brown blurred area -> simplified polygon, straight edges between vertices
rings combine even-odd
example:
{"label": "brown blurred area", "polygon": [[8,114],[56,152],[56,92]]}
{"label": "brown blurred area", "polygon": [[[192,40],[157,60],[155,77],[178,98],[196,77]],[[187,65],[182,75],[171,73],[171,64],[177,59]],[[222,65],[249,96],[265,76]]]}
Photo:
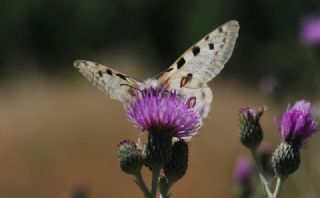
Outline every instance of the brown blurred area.
{"label": "brown blurred area", "polygon": [[[213,90],[214,98],[209,116],[198,136],[194,137],[190,145],[189,167],[186,175],[173,187],[172,194],[173,198],[214,197],[235,197],[236,185],[234,178],[234,165],[240,155],[251,155],[239,142],[238,115],[239,109],[244,106],[260,107],[265,104],[268,108],[262,119],[266,141],[271,143],[274,149],[281,140],[274,125],[274,116],[278,115],[297,100],[303,98],[318,105],[318,118],[320,118],[320,77],[320,38],[311,45],[306,45],[303,35],[308,17],[319,17],[320,0],[293,0],[289,2],[276,0],[262,1],[249,0],[239,1],[226,0],[142,1],[96,0],[87,1],[71,0],[36,0],[32,1],[10,0],[1,0],[0,11],[0,198],[117,198],[128,197],[137,198],[143,196],[134,182],[134,178],[122,172],[118,164],[117,145],[124,138],[136,139],[145,136],[128,121],[122,105],[118,102],[109,99],[95,88],[72,67],[74,59],[88,59],[111,67],[140,79],[150,77],[165,69],[188,48],[213,29],[230,20],[238,20],[240,25],[239,35],[233,55],[221,73],[210,84]],[[297,172],[288,179],[283,188],[283,197],[320,197],[320,154],[320,135],[316,135],[301,152],[302,162]],[[144,177],[150,184],[150,172],[144,168]],[[256,176],[254,189],[262,189]]]}
{"label": "brown blurred area", "polygon": [[[133,182],[133,178],[123,173],[118,166],[117,151],[117,143],[124,138],[136,139],[141,136],[140,132],[128,122],[122,104],[108,99],[79,75],[79,80],[70,82],[65,80],[32,76],[10,83],[5,87],[1,88],[0,101],[0,160],[0,197],[31,197],[36,198],[49,197],[70,197],[70,191],[82,188],[88,191],[88,197],[143,197],[141,193]],[[247,150],[242,147],[238,140],[238,111],[240,107],[248,105],[258,107],[264,104],[271,104],[266,98],[230,79],[223,79],[223,75],[212,82],[214,97],[212,110],[208,119],[198,135],[191,141],[189,168],[187,174],[173,189],[173,197],[232,197],[234,193],[234,179],[233,175],[234,163],[239,154],[248,154]],[[278,111],[277,107],[270,105],[262,120],[266,138],[277,143],[277,135],[273,126],[273,115]],[[145,171],[145,176],[149,182],[149,172]]]}

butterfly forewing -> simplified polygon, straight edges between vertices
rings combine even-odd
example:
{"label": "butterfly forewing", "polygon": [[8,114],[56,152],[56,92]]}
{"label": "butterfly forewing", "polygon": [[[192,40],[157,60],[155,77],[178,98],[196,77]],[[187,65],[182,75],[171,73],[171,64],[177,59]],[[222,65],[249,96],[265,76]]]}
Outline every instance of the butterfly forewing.
{"label": "butterfly forewing", "polygon": [[139,87],[140,83],[135,79],[117,71],[108,67],[91,61],[83,60],[76,60],[73,65],[94,85],[112,99],[115,99],[125,103],[130,102],[134,98],[135,92],[135,88]]}
{"label": "butterfly forewing", "polygon": [[200,79],[204,82],[209,82],[213,78],[221,71],[231,55],[238,35],[239,25],[237,21],[229,21],[216,29],[207,35],[193,46],[186,51],[183,55],[174,62],[159,79],[160,81],[164,82],[168,81],[173,78],[179,78],[188,74],[188,73],[192,73],[193,77]]}
{"label": "butterfly forewing", "polygon": [[213,78],[221,71],[231,55],[238,35],[239,25],[237,21],[229,21],[211,32],[190,48],[167,69],[159,78],[162,83],[169,88],[179,90],[182,94],[188,98],[192,97],[196,97],[196,106],[199,108],[203,108],[201,115],[203,119],[206,118],[210,110],[212,99],[212,93],[207,84]]}

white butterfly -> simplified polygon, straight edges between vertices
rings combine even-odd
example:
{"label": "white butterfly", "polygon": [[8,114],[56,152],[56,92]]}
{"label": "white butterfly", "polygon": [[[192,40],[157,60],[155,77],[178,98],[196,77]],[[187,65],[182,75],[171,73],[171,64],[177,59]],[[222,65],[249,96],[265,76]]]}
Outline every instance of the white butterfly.
{"label": "white butterfly", "polygon": [[100,90],[104,92],[108,96],[113,99],[119,100],[125,104],[132,102],[135,99],[136,93],[135,89],[140,89],[154,83],[159,84],[171,89],[179,91],[179,93],[187,98],[193,98],[192,103],[195,105],[204,105],[203,110],[201,113],[202,118],[206,118],[210,110],[212,99],[212,92],[210,88],[207,84],[210,81],[221,71],[231,55],[238,35],[239,25],[237,21],[233,20],[226,23],[211,32],[189,49],[166,70],[160,74],[156,79],[140,82],[136,79],[103,65],[89,61],[83,60],[76,60],[73,65],[91,82]]}

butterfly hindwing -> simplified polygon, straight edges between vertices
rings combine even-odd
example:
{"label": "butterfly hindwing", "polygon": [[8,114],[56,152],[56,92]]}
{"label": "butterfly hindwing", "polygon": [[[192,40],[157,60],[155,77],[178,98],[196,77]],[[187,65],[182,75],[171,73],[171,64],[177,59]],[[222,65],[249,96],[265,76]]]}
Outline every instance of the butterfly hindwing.
{"label": "butterfly hindwing", "polygon": [[139,82],[133,78],[123,74],[115,70],[108,67],[91,61],[83,60],[76,60],[73,65],[94,85],[112,99],[118,100],[124,103],[131,102],[134,97],[134,89],[140,85],[140,82]]}
{"label": "butterfly hindwing", "polygon": [[[212,97],[212,92],[209,86],[204,82],[200,79],[192,77],[190,79],[190,74],[189,77],[173,78],[170,82],[170,87],[176,87],[175,90],[179,90],[177,91],[187,98],[191,98],[195,97],[195,102],[194,100],[195,105],[195,109],[198,109],[199,113],[202,118],[206,118],[207,117],[211,107]],[[186,85],[182,86],[181,86],[184,82],[185,84]]]}

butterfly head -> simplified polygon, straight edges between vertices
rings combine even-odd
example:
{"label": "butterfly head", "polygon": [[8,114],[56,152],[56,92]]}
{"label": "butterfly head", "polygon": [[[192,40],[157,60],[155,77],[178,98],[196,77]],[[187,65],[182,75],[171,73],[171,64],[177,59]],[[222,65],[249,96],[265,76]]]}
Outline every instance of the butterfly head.
{"label": "butterfly head", "polygon": [[143,84],[142,83],[140,87],[143,91],[143,89],[152,88],[156,88],[161,86],[160,82],[158,81],[160,80],[154,79],[149,79],[145,80]]}

